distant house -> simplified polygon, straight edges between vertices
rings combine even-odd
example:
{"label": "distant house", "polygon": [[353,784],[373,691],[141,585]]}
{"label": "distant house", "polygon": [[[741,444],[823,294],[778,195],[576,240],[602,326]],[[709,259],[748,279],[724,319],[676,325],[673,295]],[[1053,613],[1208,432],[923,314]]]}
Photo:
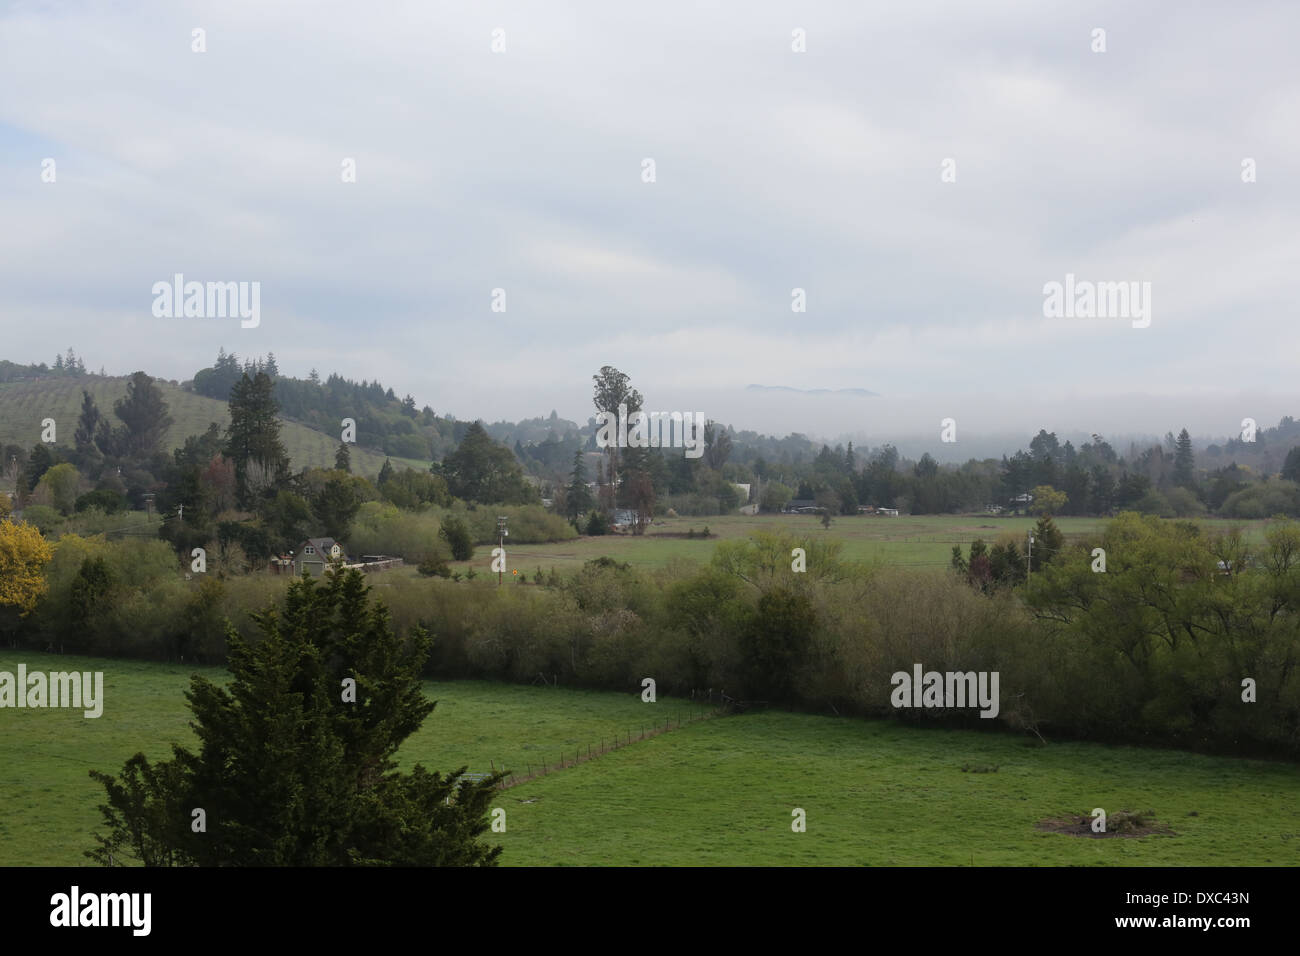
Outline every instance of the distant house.
{"label": "distant house", "polygon": [[332,560],[346,560],[345,548],[331,538],[313,538],[300,543],[293,565],[294,576],[301,576],[305,571],[315,577],[322,576],[326,567]]}
{"label": "distant house", "polygon": [[638,515],[637,511],[630,509],[616,509],[613,515],[613,519],[612,523],[614,528],[627,528],[635,526],[637,522]]}
{"label": "distant house", "polygon": [[740,493],[742,497],[740,503],[744,504],[749,501],[751,493],[751,483],[733,483],[733,485]]}
{"label": "distant house", "polygon": [[783,509],[784,513],[810,514],[819,512],[819,509],[814,500],[810,499],[791,499]]}
{"label": "distant house", "polygon": [[890,517],[899,517],[899,510],[896,508],[878,508],[875,513],[878,515]]}

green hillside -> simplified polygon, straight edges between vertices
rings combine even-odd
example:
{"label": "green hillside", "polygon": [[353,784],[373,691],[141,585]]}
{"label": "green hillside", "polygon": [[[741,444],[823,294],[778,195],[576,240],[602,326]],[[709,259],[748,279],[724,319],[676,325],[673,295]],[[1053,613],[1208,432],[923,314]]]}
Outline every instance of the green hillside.
{"label": "green hillside", "polygon": [[[113,403],[125,395],[128,378],[91,376],[78,378],[45,378],[34,381],[0,384],[0,444],[13,444],[29,448],[40,440],[42,419],[52,418],[56,421],[58,446],[72,446],[80,410],[82,389],[89,391],[94,397],[102,413],[117,425],[112,411]],[[166,437],[168,447],[179,447],[188,436],[202,433],[214,421],[224,428],[230,420],[225,402],[188,392],[159,378],[154,383],[164,395],[174,422]],[[298,423],[284,420],[281,435],[295,470],[307,467],[333,467],[338,438]],[[353,472],[374,478],[382,467],[385,455],[355,446],[350,453]],[[408,459],[393,459],[395,465],[405,464],[420,470],[427,469],[429,463]]]}

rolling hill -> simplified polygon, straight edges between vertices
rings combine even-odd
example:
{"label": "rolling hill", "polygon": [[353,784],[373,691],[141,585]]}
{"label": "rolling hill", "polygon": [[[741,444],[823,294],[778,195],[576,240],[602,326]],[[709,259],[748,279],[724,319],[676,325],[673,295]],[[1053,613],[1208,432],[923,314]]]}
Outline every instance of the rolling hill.
{"label": "rolling hill", "polygon": [[[112,413],[113,403],[125,395],[128,377],[46,377],[35,380],[0,384],[0,444],[14,444],[29,448],[40,440],[42,419],[53,418],[56,424],[58,446],[71,447],[77,424],[83,388],[93,395],[100,409],[115,425],[119,423]],[[165,438],[168,448],[179,447],[188,436],[203,433],[212,421],[225,428],[229,421],[227,403],[186,391],[161,379],[154,382],[165,397],[174,422]],[[281,436],[296,471],[305,467],[332,467],[338,443],[338,435],[329,435],[300,423],[282,419]],[[356,446],[351,451],[352,472],[371,478],[377,477],[385,459],[383,453]],[[428,462],[393,457],[394,466],[407,465],[422,471],[428,469]]]}

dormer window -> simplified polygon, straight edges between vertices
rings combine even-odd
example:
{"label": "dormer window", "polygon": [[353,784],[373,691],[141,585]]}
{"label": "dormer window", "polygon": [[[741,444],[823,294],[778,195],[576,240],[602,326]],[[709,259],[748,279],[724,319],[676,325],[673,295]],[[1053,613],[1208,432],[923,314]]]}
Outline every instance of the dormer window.
{"label": "dormer window", "polygon": [[311,545],[307,545],[304,549],[304,554],[315,554],[314,549]]}

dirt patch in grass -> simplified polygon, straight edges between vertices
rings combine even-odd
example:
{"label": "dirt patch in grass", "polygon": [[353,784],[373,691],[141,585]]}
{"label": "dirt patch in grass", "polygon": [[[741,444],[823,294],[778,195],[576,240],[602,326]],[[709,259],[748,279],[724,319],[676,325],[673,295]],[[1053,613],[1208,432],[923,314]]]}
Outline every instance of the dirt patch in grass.
{"label": "dirt patch in grass", "polygon": [[1035,828],[1039,830],[1081,837],[1093,838],[1163,836],[1178,836],[1171,828],[1157,820],[1153,811],[1130,811],[1124,810],[1107,815],[1105,832],[1094,832],[1092,815],[1050,819],[1040,821]]}

